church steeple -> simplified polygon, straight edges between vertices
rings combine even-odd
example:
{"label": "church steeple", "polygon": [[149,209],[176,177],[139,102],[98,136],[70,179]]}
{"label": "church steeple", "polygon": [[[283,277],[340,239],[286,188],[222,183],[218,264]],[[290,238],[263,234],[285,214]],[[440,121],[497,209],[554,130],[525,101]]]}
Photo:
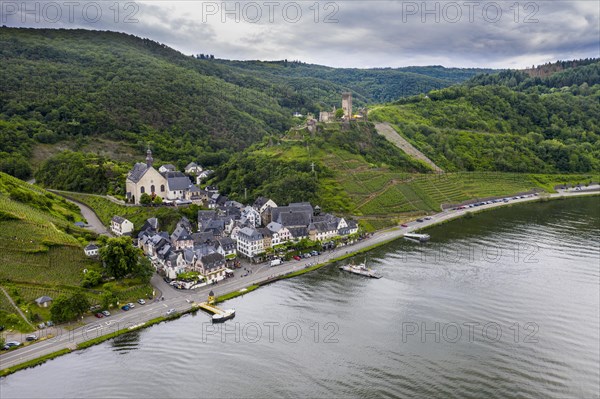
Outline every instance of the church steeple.
{"label": "church steeple", "polygon": [[147,167],[151,167],[153,165],[153,161],[152,152],[149,146],[147,150],[146,163]]}

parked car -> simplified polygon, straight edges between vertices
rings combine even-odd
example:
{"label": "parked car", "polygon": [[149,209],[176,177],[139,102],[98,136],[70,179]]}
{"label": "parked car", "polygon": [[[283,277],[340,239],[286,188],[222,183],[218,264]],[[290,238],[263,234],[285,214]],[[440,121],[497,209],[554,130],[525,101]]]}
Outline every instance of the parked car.
{"label": "parked car", "polygon": [[45,329],[46,327],[45,323],[41,323],[37,325],[38,329]]}
{"label": "parked car", "polygon": [[46,326],[49,327],[55,326],[54,325],[53,321],[50,320],[46,322]]}
{"label": "parked car", "polygon": [[294,257],[293,255],[293,259],[297,260],[295,261],[300,261],[301,259],[301,257],[297,255],[295,255]]}
{"label": "parked car", "polygon": [[409,226],[406,224],[401,224],[401,227],[405,227],[405,228]]}
{"label": "parked car", "polygon": [[38,336],[34,334],[26,336],[26,341],[30,342],[34,341],[38,339]]}
{"label": "parked car", "polygon": [[416,221],[421,223],[425,220],[418,218],[420,219],[416,219]]}
{"label": "parked car", "polygon": [[169,309],[166,313],[166,315],[170,315],[175,313],[176,312],[175,309]]}
{"label": "parked car", "polygon": [[131,308],[127,305],[125,305],[120,308],[124,311],[129,311],[130,309]]}
{"label": "parked car", "polygon": [[21,343],[17,341],[9,341],[5,343],[4,348],[6,350],[10,349],[14,347],[17,347],[21,345]]}
{"label": "parked car", "polygon": [[429,217],[425,217],[425,220],[431,220],[432,218],[428,216]]}
{"label": "parked car", "polygon": [[137,302],[141,305],[145,305],[145,303],[146,303],[144,299],[138,299],[138,300]]}
{"label": "parked car", "polygon": [[101,313],[96,313],[95,316],[97,318],[102,318],[105,316]]}
{"label": "parked car", "polygon": [[135,304],[133,303],[127,303],[129,304],[125,304],[131,308],[129,309],[131,309],[135,308]]}
{"label": "parked car", "polygon": [[311,255],[314,256],[318,256],[319,254],[319,252],[315,250],[313,250],[312,252],[311,250]]}
{"label": "parked car", "polygon": [[111,315],[109,311],[105,310],[101,312],[105,317],[109,317]]}

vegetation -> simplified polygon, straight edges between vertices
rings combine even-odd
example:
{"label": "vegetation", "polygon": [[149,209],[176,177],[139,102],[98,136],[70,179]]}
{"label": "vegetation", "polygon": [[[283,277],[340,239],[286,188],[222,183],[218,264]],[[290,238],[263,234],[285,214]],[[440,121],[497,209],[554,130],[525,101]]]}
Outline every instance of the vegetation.
{"label": "vegetation", "polygon": [[[102,282],[96,277],[103,272],[100,263],[85,256],[82,246],[97,238],[95,234],[75,226],[73,222],[83,220],[77,207],[63,198],[0,172],[0,286],[32,323],[53,319],[49,308],[39,308],[34,301],[38,297],[46,295],[52,297],[55,301],[62,296],[69,298],[78,293],[83,295],[91,303],[99,303],[101,294],[104,290]],[[122,300],[134,300],[148,293],[147,274],[111,285],[110,289]],[[0,324],[7,328],[22,331],[31,331],[31,327],[20,315],[4,293],[0,291]]]}
{"label": "vegetation", "polygon": [[88,153],[65,151],[51,157],[45,161],[35,173],[35,177],[38,183],[46,187],[60,190],[104,194],[124,194],[125,182],[125,177],[129,167],[125,165],[120,165],[104,157]]}
{"label": "vegetation", "polygon": [[[586,173],[600,170],[600,125],[597,115],[600,115],[600,71],[600,62],[596,60],[592,63],[575,67],[544,78],[530,78],[523,72],[505,72],[495,75],[474,79],[467,84],[430,92],[427,96],[412,97],[400,100],[393,105],[374,108],[368,116],[373,120],[390,122],[400,134],[408,139],[445,171],[489,171],[543,173]],[[518,75],[520,83],[508,86],[497,84],[511,80]],[[573,86],[559,86],[569,82],[575,82]],[[476,85],[479,81],[486,85]]]}
{"label": "vegetation", "polygon": [[[208,166],[220,164],[232,154],[267,135],[284,131],[291,126],[293,111],[314,112],[339,104],[341,91],[355,91],[356,104],[394,100],[402,96],[422,93],[468,79],[483,70],[465,69],[447,69],[440,67],[358,70],[350,69],[342,70],[314,65],[283,62],[277,63],[233,62],[216,60],[212,57],[190,57],[154,41],[116,32],[54,29],[22,29],[2,27],[0,31],[0,52],[2,91],[0,106],[0,170],[21,178],[28,178],[33,171],[28,161],[40,146],[66,145],[75,152],[87,147],[93,152],[100,151],[89,143],[112,141],[142,154],[149,142],[157,159],[178,160],[180,168],[192,160]],[[85,168],[85,175],[79,173],[66,184],[86,187],[89,174],[102,175],[102,171]],[[112,187],[100,186],[109,193]]]}
{"label": "vegetation", "polygon": [[55,358],[66,354],[71,353],[71,349],[66,348],[61,350],[45,355],[30,361],[24,362],[15,366],[7,368],[0,370],[0,377],[5,377],[18,371],[29,368],[38,366],[50,360]]}
{"label": "vegetation", "polygon": [[53,321],[61,323],[67,321],[72,321],[77,319],[87,312],[90,306],[90,303],[86,296],[82,293],[75,293],[70,296],[62,295],[54,299],[51,309],[51,314]]}
{"label": "vegetation", "polygon": [[130,237],[108,238],[99,251],[100,258],[108,275],[118,280],[128,276],[140,277],[149,282],[148,273],[151,278],[151,267],[146,263],[147,259],[143,255],[142,251],[138,248],[134,247]]}
{"label": "vegetation", "polygon": [[186,216],[191,220],[197,219],[197,212],[200,208],[196,205],[192,205],[178,208],[164,206],[156,207],[130,206],[122,205],[114,202],[102,196],[70,192],[63,195],[91,207],[104,225],[108,226],[113,216],[118,215],[126,218],[132,222],[136,228],[140,228],[148,218],[155,217],[158,219],[161,230],[172,231],[182,216]]}

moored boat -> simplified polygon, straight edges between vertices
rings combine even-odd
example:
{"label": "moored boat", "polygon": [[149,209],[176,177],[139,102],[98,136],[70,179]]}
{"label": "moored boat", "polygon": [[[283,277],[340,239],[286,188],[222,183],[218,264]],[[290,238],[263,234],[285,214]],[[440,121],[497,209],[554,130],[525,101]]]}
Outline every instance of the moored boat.
{"label": "moored boat", "polygon": [[221,312],[222,313],[217,313],[212,316],[212,320],[214,323],[223,322],[232,318],[235,317],[235,310],[233,309],[229,309]]}
{"label": "moored boat", "polygon": [[345,265],[340,267],[340,269],[352,273],[372,278],[376,278],[378,279],[382,277],[378,272],[367,267],[365,263],[362,263],[357,265],[353,264]]}

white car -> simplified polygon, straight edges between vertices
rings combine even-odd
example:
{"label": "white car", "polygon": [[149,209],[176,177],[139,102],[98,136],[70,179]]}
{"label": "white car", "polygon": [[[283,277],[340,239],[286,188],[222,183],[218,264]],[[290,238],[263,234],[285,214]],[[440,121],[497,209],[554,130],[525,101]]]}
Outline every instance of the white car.
{"label": "white car", "polygon": [[169,315],[174,314],[176,312],[175,309],[169,309],[166,314]]}
{"label": "white car", "polygon": [[139,304],[144,305],[146,304],[144,303],[146,303],[144,299],[139,299],[138,302]]}
{"label": "white car", "polygon": [[132,303],[128,303],[127,306],[129,306],[130,310],[131,309],[135,308],[135,305]]}

